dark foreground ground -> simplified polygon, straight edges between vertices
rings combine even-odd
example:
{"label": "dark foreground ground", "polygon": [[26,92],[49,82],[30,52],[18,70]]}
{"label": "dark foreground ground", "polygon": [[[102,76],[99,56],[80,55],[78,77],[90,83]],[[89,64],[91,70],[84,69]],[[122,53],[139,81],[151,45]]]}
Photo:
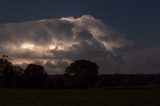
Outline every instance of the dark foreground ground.
{"label": "dark foreground ground", "polygon": [[68,89],[70,90],[63,90],[47,89],[42,90],[30,89],[0,89],[0,106],[160,106],[160,89],[158,88],[109,88],[99,88],[97,89],[90,89],[74,90]]}

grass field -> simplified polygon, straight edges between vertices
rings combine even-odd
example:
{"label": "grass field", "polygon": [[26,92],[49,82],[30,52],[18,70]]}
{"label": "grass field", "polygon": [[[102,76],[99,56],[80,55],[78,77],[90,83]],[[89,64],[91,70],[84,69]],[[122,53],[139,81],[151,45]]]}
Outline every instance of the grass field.
{"label": "grass field", "polygon": [[73,90],[59,90],[49,89],[45,90],[27,89],[0,89],[0,106],[160,106],[160,89],[151,88],[143,89],[123,88],[104,88],[98,89],[93,89]]}

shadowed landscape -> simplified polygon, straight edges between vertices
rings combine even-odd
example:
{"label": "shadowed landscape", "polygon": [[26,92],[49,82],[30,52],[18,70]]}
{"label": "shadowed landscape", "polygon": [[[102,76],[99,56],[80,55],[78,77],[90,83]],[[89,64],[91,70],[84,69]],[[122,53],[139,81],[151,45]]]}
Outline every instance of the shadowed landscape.
{"label": "shadowed landscape", "polygon": [[[72,63],[68,66],[66,67],[65,72],[64,74],[58,75],[50,75],[48,74],[43,66],[35,64],[28,64],[26,68],[24,70],[22,67],[13,65],[9,59],[10,59],[8,56],[4,55],[3,56],[0,60],[0,87],[3,88],[38,88],[45,89],[49,88],[60,89],[75,89],[88,88],[92,88],[99,87],[97,88],[110,87],[152,87],[159,86],[160,84],[160,74],[108,74],[99,74],[99,68],[100,68],[96,63],[89,60],[77,60]],[[160,70],[159,69],[158,65],[154,64],[147,59],[146,63],[149,65],[145,67],[149,68],[148,67],[151,63],[151,69],[153,65],[156,69]],[[141,71],[146,64],[139,64],[141,65],[135,67],[137,70],[140,66]],[[128,66],[123,66],[124,65],[125,64],[118,64],[118,66],[122,66],[126,68],[127,67],[128,69]],[[111,68],[110,69],[111,71],[113,67],[107,66]],[[115,59],[117,57],[111,57]],[[108,65],[112,65],[109,62]],[[119,60],[119,55],[118,58]]]}
{"label": "shadowed landscape", "polygon": [[6,0],[1,0],[0,7],[0,106],[159,106],[160,104],[160,45],[160,1],[158,0],[37,0],[22,0],[24,1],[16,0],[12,1]]}
{"label": "shadowed landscape", "polygon": [[102,75],[98,75],[99,66],[95,63],[88,60],[78,60],[70,64],[66,69],[66,73],[63,75],[48,75],[42,66],[34,64],[29,64],[26,69],[21,69],[23,68],[17,66],[13,66],[9,61],[7,56],[3,55],[3,56],[0,60],[1,71],[0,84],[1,89],[0,90],[0,105],[5,106],[9,106],[15,104],[18,106],[44,106],[44,105],[48,106],[52,105],[59,106],[77,106],[81,105],[86,106],[101,106],[106,105],[115,106],[119,105],[128,106],[160,106],[159,98],[160,94],[159,88],[160,90],[160,74],[122,74]]}

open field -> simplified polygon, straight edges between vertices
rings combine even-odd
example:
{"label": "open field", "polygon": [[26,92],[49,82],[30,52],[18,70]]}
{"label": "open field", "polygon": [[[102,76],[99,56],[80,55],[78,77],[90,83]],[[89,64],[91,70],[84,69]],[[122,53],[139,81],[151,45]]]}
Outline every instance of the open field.
{"label": "open field", "polygon": [[0,106],[160,106],[160,89],[158,88],[144,88],[140,89],[132,88],[100,88],[96,89],[92,89],[72,90],[71,89],[67,90],[43,89],[45,90],[27,89],[0,89]]}

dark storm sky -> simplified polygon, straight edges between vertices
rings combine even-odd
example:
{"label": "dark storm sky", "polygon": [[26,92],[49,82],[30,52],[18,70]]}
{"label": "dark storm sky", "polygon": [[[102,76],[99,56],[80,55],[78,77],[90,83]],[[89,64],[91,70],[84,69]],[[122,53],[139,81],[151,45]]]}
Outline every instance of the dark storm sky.
{"label": "dark storm sky", "polygon": [[135,45],[139,47],[141,47],[160,46],[160,42],[159,44],[160,38],[160,1],[158,0],[24,0],[1,0],[0,5],[0,23],[20,22],[32,20],[56,18],[66,17],[70,16],[79,17],[82,15],[91,15],[101,20],[108,25],[113,27],[114,29],[119,30],[126,33],[127,34],[127,38],[136,42]]}

